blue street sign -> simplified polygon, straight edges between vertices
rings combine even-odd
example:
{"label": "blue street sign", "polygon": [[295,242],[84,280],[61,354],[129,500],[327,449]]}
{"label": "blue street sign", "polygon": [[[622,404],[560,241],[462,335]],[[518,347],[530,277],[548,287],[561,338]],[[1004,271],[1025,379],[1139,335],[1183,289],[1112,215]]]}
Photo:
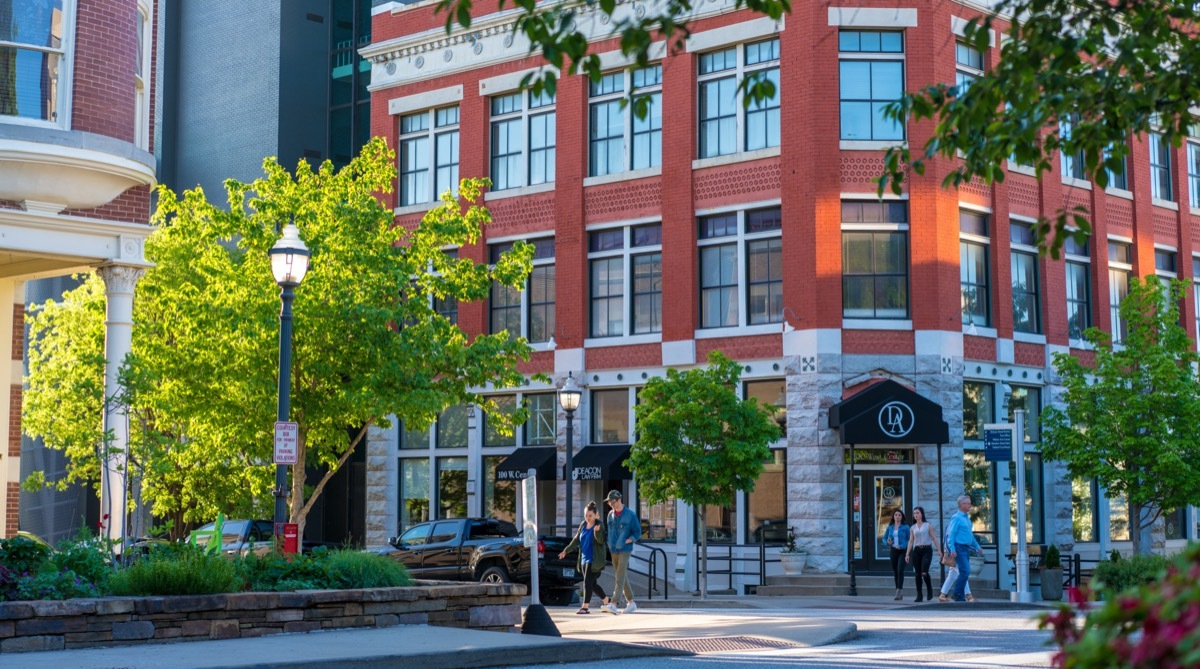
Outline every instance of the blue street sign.
{"label": "blue street sign", "polygon": [[1001,462],[1012,461],[1012,429],[1006,428],[1002,429],[984,429],[984,444],[985,462]]}

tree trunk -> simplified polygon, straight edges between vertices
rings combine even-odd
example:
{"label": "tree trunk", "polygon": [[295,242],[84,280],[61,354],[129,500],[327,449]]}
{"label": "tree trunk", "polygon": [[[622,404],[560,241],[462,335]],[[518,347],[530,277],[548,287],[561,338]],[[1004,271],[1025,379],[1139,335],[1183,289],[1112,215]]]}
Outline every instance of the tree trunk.
{"label": "tree trunk", "polygon": [[[1141,538],[1142,530],[1142,523],[1143,505],[1136,502],[1130,502],[1130,508],[1129,531],[1133,555],[1144,554]],[[1148,554],[1148,546],[1145,549]]]}
{"label": "tree trunk", "polygon": [[706,601],[707,585],[707,539],[705,509],[704,506],[700,506],[698,510],[699,527],[701,537],[700,564],[700,595],[701,601]]}
{"label": "tree trunk", "polygon": [[290,522],[297,525],[297,541],[302,546],[306,520],[305,498],[304,491],[306,480],[306,432],[301,428],[298,432],[297,455],[297,462],[292,467],[292,488],[289,502],[290,510]]}

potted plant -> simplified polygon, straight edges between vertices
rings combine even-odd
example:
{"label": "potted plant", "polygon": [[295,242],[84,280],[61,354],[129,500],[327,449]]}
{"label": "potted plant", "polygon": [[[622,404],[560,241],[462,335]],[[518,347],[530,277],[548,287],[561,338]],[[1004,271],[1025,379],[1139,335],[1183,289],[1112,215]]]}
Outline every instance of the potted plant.
{"label": "potted plant", "polygon": [[1056,601],[1061,600],[1063,592],[1063,585],[1061,559],[1060,552],[1056,545],[1051,545],[1046,549],[1041,569],[1041,596],[1044,601]]}
{"label": "potted plant", "polygon": [[801,574],[806,563],[808,553],[804,549],[797,547],[794,528],[789,526],[784,547],[780,553],[781,564],[786,575],[797,575]]}

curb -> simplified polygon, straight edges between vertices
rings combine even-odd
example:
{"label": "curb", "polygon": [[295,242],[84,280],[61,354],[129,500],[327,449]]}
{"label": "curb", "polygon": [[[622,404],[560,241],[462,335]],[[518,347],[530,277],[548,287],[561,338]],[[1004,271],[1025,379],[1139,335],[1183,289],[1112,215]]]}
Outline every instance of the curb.
{"label": "curb", "polygon": [[[420,667],[424,669],[460,669],[464,667],[480,668],[562,663],[565,657],[573,656],[576,651],[584,651],[583,656],[595,660],[627,659],[631,658],[692,656],[689,652],[672,649],[614,642],[589,640],[560,640],[553,643],[507,649],[468,649],[449,652],[436,652],[396,655],[361,656],[352,659],[353,666],[369,669],[391,669],[398,666]],[[329,660],[313,661],[301,660],[226,665],[226,669],[329,669]]]}
{"label": "curb", "polygon": [[936,603],[932,606],[925,604],[915,604],[907,606],[897,606],[892,609],[905,611],[918,610],[951,610],[956,611],[960,610],[997,611],[1051,611],[1056,608],[1056,604],[1046,603],[989,602],[980,601],[975,603],[963,602]]}

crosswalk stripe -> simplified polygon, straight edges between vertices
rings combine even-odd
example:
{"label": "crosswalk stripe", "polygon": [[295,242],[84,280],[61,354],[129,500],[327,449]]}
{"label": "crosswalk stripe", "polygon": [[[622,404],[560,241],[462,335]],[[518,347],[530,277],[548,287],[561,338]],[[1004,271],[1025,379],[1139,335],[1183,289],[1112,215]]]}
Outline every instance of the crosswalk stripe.
{"label": "crosswalk stripe", "polygon": [[1031,653],[994,655],[984,656],[969,659],[966,664],[1007,667],[1030,666],[1049,666],[1054,653],[1047,651]]}

